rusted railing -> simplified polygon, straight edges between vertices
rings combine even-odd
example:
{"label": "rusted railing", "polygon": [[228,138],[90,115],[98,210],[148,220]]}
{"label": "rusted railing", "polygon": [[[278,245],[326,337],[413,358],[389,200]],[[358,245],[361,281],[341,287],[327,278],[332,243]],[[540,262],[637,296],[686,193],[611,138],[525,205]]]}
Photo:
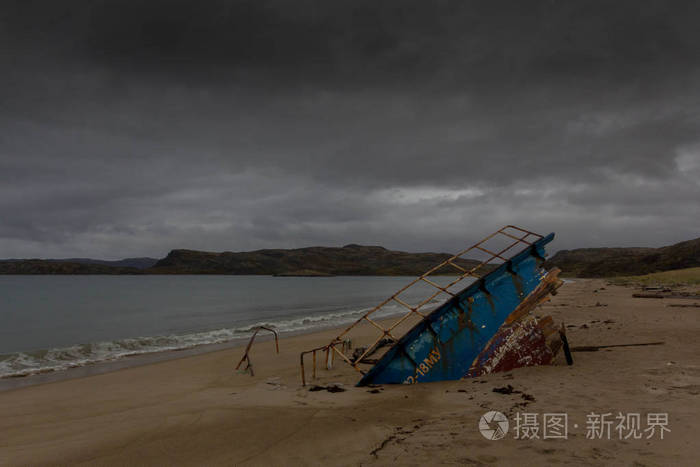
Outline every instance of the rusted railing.
{"label": "rusted railing", "polygon": [[244,371],[250,371],[251,376],[254,376],[254,374],[251,360],[250,359],[249,352],[251,348],[256,336],[260,330],[266,330],[272,332],[274,335],[276,349],[276,353],[279,354],[278,333],[274,330],[270,328],[263,326],[257,326],[247,345],[243,356],[239,362],[235,369],[238,370],[245,360],[247,363],[246,367]]}
{"label": "rusted railing", "polygon": [[[306,384],[304,364],[304,356],[310,353],[313,355],[313,365],[312,378],[316,377],[316,352],[323,351],[326,355],[326,365],[332,364],[332,357],[336,354],[362,375],[366,372],[358,366],[365,363],[365,357],[373,353],[384,338],[396,342],[400,336],[393,336],[392,331],[414,314],[424,321],[426,314],[422,310],[442,293],[450,297],[456,296],[449,289],[466,278],[481,279],[477,272],[494,261],[504,262],[508,260],[508,256],[514,256],[509,252],[517,245],[530,246],[543,236],[512,225],[507,225],[489,235],[473,245],[463,250],[427,271],[399,290],[366,313],[326,345],[302,352],[300,356],[300,364],[302,384]],[[348,333],[364,321],[370,324],[380,333],[374,343],[356,356],[348,356],[346,346],[342,346]],[[396,303],[408,311],[387,328],[370,317],[390,303]],[[426,298],[413,307],[398,296],[419,283],[425,283],[436,290]],[[445,267],[454,268],[458,273],[456,278],[446,286],[442,286],[427,278]],[[457,264],[458,260],[469,259],[463,257],[470,252],[484,254],[489,257],[472,268],[466,268]],[[486,248],[485,244],[496,236],[508,241],[506,247],[496,251]]]}
{"label": "rusted railing", "polygon": [[311,353],[312,355],[312,378],[316,379],[316,364],[317,360],[316,356],[317,352],[325,352],[326,367],[330,369],[333,363],[335,354],[330,352],[331,346],[340,345],[342,349],[343,354],[352,348],[352,344],[350,340],[345,340],[343,341],[339,341],[323,346],[306,351],[301,352],[300,357],[301,376],[303,385],[305,385],[304,355]]}

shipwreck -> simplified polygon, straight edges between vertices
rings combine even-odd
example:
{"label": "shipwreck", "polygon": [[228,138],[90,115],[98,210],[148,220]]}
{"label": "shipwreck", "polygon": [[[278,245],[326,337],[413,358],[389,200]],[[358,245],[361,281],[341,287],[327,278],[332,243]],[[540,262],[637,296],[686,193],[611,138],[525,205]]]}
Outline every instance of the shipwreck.
{"label": "shipwreck", "polygon": [[[327,344],[301,353],[300,359],[302,384],[306,384],[307,374],[304,362],[310,354],[312,362],[311,378],[315,378],[319,361],[329,370],[337,357],[355,369],[361,376],[357,386],[377,384],[408,384],[473,377],[525,366],[549,364],[564,345],[567,362],[571,363],[563,325],[557,327],[550,316],[538,317],[532,312],[562,285],[557,268],[546,272],[542,267],[546,257],[545,246],[555,238],[553,233],[543,236],[509,224],[429,270],[396,292],[366,313]],[[401,307],[405,312],[396,317],[379,319],[388,306]],[[416,287],[428,291],[427,296],[415,304],[407,299]],[[467,256],[482,255],[481,261],[464,262]],[[369,344],[364,346],[352,346],[365,339]]]}

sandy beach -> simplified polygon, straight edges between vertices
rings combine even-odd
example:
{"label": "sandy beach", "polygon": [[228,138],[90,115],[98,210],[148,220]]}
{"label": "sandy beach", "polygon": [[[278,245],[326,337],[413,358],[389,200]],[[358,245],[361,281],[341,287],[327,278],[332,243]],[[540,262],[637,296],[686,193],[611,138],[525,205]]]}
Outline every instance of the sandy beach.
{"label": "sandy beach", "polygon": [[[663,341],[664,345],[619,347],[590,352],[573,352],[574,366],[567,366],[561,357],[553,366],[523,368],[512,372],[452,382],[360,388],[353,387],[359,374],[339,361],[331,371],[320,371],[314,384],[342,383],[345,392],[310,391],[299,384],[299,352],[328,342],[336,330],[281,339],[281,355],[275,355],[273,341],[256,342],[252,352],[255,377],[234,371],[243,349],[234,348],[135,367],[104,374],[32,386],[0,392],[0,465],[552,465],[697,465],[700,449],[695,441],[700,425],[700,353],[698,308],[667,307],[684,300],[632,299],[633,289],[609,285],[603,280],[578,280],[562,287],[559,294],[537,311],[538,315],[551,314],[557,322],[565,321],[571,346],[626,344]],[[610,439],[587,439],[587,416],[591,414],[640,414],[644,429],[649,413],[668,413],[667,431],[650,437],[620,439],[613,423]],[[515,439],[513,429],[516,416],[523,413],[547,414],[567,413],[567,438]],[[512,428],[503,440],[487,440],[478,430],[479,417],[493,409],[507,415]],[[494,393],[493,388],[513,387],[511,394]]]}

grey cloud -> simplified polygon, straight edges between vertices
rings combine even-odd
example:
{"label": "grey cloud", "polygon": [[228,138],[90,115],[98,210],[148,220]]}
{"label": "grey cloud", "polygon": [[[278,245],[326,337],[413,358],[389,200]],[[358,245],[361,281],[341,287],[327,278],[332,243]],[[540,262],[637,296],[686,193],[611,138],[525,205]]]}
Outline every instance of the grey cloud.
{"label": "grey cloud", "polygon": [[454,250],[501,225],[515,222],[539,231],[558,230],[557,248],[621,244],[658,245],[700,236],[700,172],[700,41],[698,4],[691,2],[300,2],[70,1],[7,3],[0,21],[0,256],[103,256],[164,255],[171,247],[222,250],[369,243],[412,250]]}

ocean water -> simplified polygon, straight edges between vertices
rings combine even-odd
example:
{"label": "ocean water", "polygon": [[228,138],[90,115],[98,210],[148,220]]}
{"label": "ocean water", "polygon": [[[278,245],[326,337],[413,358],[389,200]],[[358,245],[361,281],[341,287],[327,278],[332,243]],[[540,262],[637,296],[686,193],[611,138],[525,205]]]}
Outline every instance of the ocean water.
{"label": "ocean water", "polygon": [[[281,333],[306,332],[350,323],[413,279],[409,277],[315,277],[221,276],[0,276],[0,378],[53,371],[119,359],[127,356],[248,339],[255,325],[271,325]],[[420,283],[401,296],[406,302],[417,303],[429,295],[430,286]],[[399,304],[386,306],[376,317],[401,313],[405,310]],[[444,284],[452,280],[442,276],[434,281]]]}

